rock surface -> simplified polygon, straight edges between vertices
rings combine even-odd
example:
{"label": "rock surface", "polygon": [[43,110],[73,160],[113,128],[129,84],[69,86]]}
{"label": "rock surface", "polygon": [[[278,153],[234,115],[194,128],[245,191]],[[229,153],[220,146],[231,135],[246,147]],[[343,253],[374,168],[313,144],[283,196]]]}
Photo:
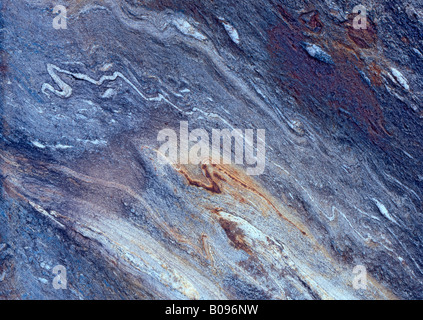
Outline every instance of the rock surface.
{"label": "rock surface", "polygon": [[[1,92],[0,299],[423,299],[423,174],[422,170],[423,122],[423,5],[419,0],[367,1],[367,29],[355,29],[353,8],[361,2],[338,0],[251,0],[245,1],[127,0],[1,1]],[[248,175],[244,164],[174,164],[160,160],[158,133],[167,127],[179,132],[181,121],[187,121],[190,129],[266,129],[266,166],[263,174]],[[360,264],[367,269],[367,289],[354,289],[354,268]],[[64,5],[67,10],[66,29],[54,29],[55,5]],[[67,289],[55,289],[53,268],[60,265],[66,269]]]}

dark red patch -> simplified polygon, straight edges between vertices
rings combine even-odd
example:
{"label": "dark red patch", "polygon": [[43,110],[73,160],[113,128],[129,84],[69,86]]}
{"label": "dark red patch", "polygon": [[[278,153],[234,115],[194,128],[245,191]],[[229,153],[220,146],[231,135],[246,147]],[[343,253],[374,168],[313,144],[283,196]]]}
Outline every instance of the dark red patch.
{"label": "dark red patch", "polygon": [[[326,114],[343,114],[350,118],[351,122],[369,134],[370,138],[374,141],[387,135],[384,125],[383,115],[372,88],[364,81],[359,71],[364,66],[349,49],[344,49],[337,43],[320,44],[313,40],[306,38],[303,33],[308,26],[289,15],[287,11],[279,8],[284,20],[268,31],[269,37],[268,49],[271,54],[272,60],[271,73],[277,82],[290,93],[294,93],[294,98],[307,109],[308,113],[316,115],[322,112]],[[302,42],[315,43],[323,48],[327,53],[331,55],[335,64],[329,65],[310,56],[301,46]],[[309,21],[317,21],[317,17],[313,18],[311,13]],[[370,38],[373,31],[369,29],[368,33]]]}
{"label": "dark red patch", "polygon": [[373,47],[376,43],[377,37],[376,30],[376,26],[368,17],[366,20],[366,29],[355,29],[353,26],[354,19],[357,19],[357,15],[349,15],[346,23],[348,36],[358,47],[367,49]]}
{"label": "dark red patch", "polygon": [[315,11],[308,12],[301,15],[300,18],[301,22],[310,30],[316,33],[320,33],[323,28],[323,24],[320,19],[319,17],[319,13],[317,10],[313,10]]}

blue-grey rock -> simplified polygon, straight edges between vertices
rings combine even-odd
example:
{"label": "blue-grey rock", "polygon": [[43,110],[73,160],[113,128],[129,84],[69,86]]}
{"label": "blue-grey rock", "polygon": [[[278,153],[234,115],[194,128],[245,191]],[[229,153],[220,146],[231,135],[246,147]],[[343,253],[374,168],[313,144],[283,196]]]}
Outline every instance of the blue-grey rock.
{"label": "blue-grey rock", "polygon": [[[337,0],[226,1],[145,0],[69,0],[62,3],[46,0],[1,1],[0,115],[0,299],[423,299],[423,179],[422,166],[423,126],[422,1],[375,1],[367,11],[367,28],[355,29],[353,7],[360,3]],[[165,159],[159,133],[176,132],[179,147],[185,123],[190,131],[201,128],[211,140],[213,128],[266,133],[252,145],[265,144],[264,166],[251,175],[254,165],[245,161],[214,164],[210,153],[195,164],[176,162]],[[238,144],[229,149],[235,157]]]}

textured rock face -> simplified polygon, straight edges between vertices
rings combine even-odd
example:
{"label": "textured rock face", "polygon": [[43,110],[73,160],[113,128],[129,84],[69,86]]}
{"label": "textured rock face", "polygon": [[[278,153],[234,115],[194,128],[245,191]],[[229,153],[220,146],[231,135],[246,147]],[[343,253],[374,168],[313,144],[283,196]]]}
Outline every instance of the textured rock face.
{"label": "textured rock face", "polygon": [[[39,0],[18,1],[4,0],[1,4],[1,98],[0,297],[4,299],[358,299],[423,299],[422,121],[423,67],[423,7],[420,1],[366,1],[367,29],[354,29],[356,1],[286,1],[78,0],[59,2]],[[206,157],[198,165],[167,161],[158,151],[164,142],[157,139],[162,129],[173,129],[178,135],[182,121],[188,123],[190,132],[202,128],[212,137],[212,129],[265,130],[265,172],[250,176],[246,169],[255,167],[246,163],[214,163]],[[367,289],[355,289],[353,269],[360,264],[367,270]],[[64,5],[67,10],[66,29],[53,28],[55,5]],[[55,289],[53,268],[60,265],[66,269],[67,289]]]}

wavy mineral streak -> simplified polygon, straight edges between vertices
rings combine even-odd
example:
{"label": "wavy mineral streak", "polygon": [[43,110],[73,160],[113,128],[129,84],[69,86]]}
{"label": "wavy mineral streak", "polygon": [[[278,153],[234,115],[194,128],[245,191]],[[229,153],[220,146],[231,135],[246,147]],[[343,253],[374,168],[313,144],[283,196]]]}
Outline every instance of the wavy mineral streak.
{"label": "wavy mineral streak", "polygon": [[100,86],[106,81],[114,81],[119,77],[125,81],[129,85],[146,101],[164,101],[179,111],[183,111],[171,102],[160,93],[155,97],[147,97],[129,80],[120,72],[115,72],[111,75],[103,75],[98,81],[84,74],[80,73],[74,73],[60,68],[52,64],[47,64],[47,71],[51,77],[59,87],[61,91],[56,90],[51,84],[45,83],[42,86],[42,92],[48,96],[49,96],[46,90],[48,90],[64,98],[69,98],[72,94],[72,88],[67,84],[58,76],[54,70],[58,71],[58,72],[70,75],[77,79],[86,81],[90,83],[95,85]]}

